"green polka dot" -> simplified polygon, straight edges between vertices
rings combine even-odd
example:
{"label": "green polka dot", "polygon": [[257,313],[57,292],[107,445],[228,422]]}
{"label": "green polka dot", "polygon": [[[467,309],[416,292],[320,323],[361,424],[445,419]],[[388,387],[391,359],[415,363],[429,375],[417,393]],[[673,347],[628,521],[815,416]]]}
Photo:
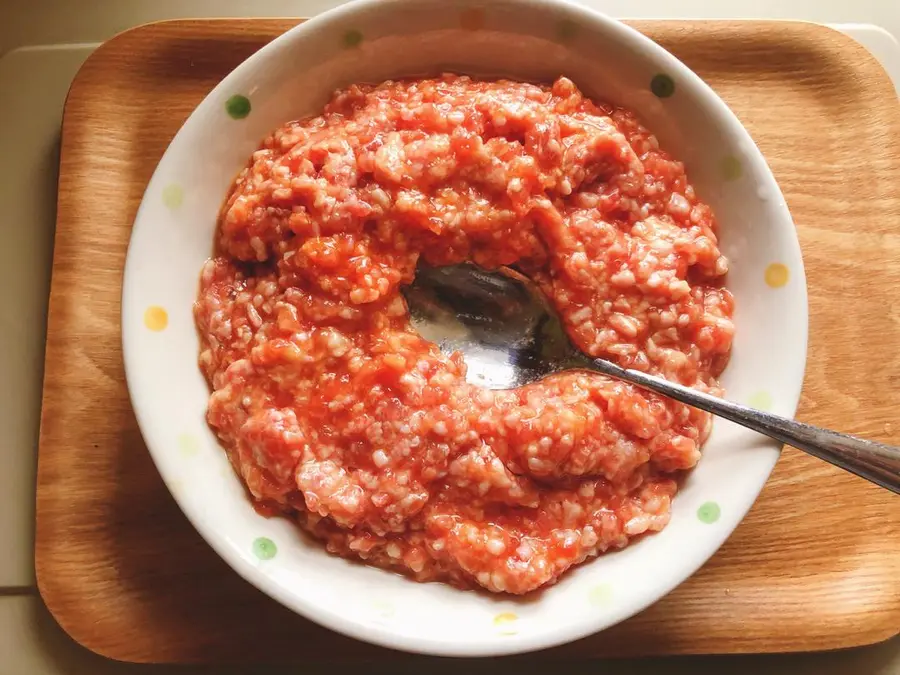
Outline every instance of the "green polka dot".
{"label": "green polka dot", "polygon": [[190,457],[195,456],[199,451],[199,441],[193,434],[184,433],[179,436],[177,440],[179,450],[183,456]]}
{"label": "green polka dot", "polygon": [[377,617],[383,619],[389,619],[393,617],[395,613],[395,609],[392,603],[386,600],[377,600],[372,602],[372,608]]}
{"label": "green polka dot", "polygon": [[260,537],[254,540],[252,547],[254,555],[260,560],[269,560],[275,557],[277,553],[277,547],[271,539],[264,537]]}
{"label": "green polka dot", "polygon": [[184,197],[183,189],[180,185],[172,183],[166,186],[162,192],[162,200],[164,205],[168,208],[173,210],[178,208],[182,205]]}
{"label": "green polka dot", "polygon": [[245,96],[239,94],[235,94],[228,99],[225,104],[226,111],[231,118],[237,120],[246,118],[251,113],[251,104],[249,99]]}
{"label": "green polka dot", "polygon": [[773,402],[770,394],[765,391],[758,391],[749,397],[748,401],[748,405],[759,410],[766,411],[770,410]]}
{"label": "green polka dot", "polygon": [[590,604],[599,607],[608,605],[612,599],[612,585],[605,583],[596,586],[589,591],[588,598]]}
{"label": "green polka dot", "polygon": [[653,94],[660,98],[667,98],[673,95],[675,91],[675,84],[673,80],[669,75],[663,74],[658,74],[651,79],[650,87]]}
{"label": "green polka dot", "polygon": [[728,155],[722,159],[720,168],[723,178],[727,181],[733,181],[738,179],[742,176],[743,170],[740,160],[736,157],[732,155]]}
{"label": "green polka dot", "polygon": [[721,514],[720,506],[715,502],[710,501],[703,504],[697,511],[697,516],[700,521],[707,524],[715,523],[719,518]]}
{"label": "green polka dot", "polygon": [[573,39],[578,32],[578,26],[574,21],[568,20],[561,20],[557,26],[557,36],[560,41],[567,42]]}
{"label": "green polka dot", "polygon": [[363,41],[364,37],[361,31],[354,29],[346,32],[343,37],[343,43],[346,48],[354,48],[360,45]]}

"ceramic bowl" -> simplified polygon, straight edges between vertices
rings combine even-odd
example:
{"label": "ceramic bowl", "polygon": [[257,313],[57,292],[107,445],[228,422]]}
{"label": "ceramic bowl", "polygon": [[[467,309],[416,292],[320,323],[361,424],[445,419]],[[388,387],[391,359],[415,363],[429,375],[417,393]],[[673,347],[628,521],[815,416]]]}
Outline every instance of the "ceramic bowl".
{"label": "ceramic bowl", "polygon": [[689,577],[718,549],[751,507],[779,456],[779,444],[720,420],[716,422],[699,466],[688,476],[674,503],[670,526],[620,552],[602,556],[567,573],[557,585],[526,599],[459,591],[445,585],[416,583],[391,573],[332,557],[283,519],[258,516],[205,421],[208,388],[197,366],[199,344],[191,313],[201,267],[211,251],[217,215],[230,184],[263,138],[286,121],[318,113],[335,88],[352,83],[452,71],[484,76],[499,75],[548,82],[565,73],[588,95],[631,108],[685,166],[701,197],[713,207],[720,221],[722,249],[732,262],[728,282],[736,297],[736,334],[732,359],[722,379],[729,397],[791,417],[798,401],[806,353],[807,309],[804,273],[794,226],[774,178],[749,134],[714,92],[678,60],[635,30],[593,11],[559,0],[506,0],[441,3],[430,0],[364,0],[342,6],[294,28],[259,51],[226,77],[194,111],[172,142],[150,181],[134,224],[124,279],[122,325],[127,381],[140,428],[161,475],[191,523],[237,573],[286,606],[331,629],[381,645],[423,653],[463,656],[501,655],[554,646],[597,632],[639,612]]}

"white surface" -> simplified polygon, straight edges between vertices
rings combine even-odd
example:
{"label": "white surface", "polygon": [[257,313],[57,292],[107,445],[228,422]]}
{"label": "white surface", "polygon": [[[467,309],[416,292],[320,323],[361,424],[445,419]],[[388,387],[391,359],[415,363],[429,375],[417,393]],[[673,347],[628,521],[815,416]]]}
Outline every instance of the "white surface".
{"label": "white surface", "polygon": [[[0,442],[0,496],[0,533],[6,545],[0,560],[0,675],[130,674],[138,672],[194,675],[211,672],[236,674],[238,670],[127,666],[106,661],[73,644],[50,619],[34,595],[10,596],[12,586],[27,586],[34,581],[31,567],[33,491],[20,489],[32,481],[36,438],[14,432]],[[295,0],[33,0],[27,3],[0,2],[0,54],[16,46],[57,41],[76,42],[99,41],[120,30],[146,21],[183,16],[301,16],[334,3]],[[33,152],[54,140],[68,84],[91,47],[68,47],[23,51],[0,60],[0,100],[2,104],[0,184],[6,184],[17,162],[33,166],[40,161]],[[606,663],[601,669],[612,674],[675,673],[745,673],[855,675],[900,675],[900,637],[884,645],[824,655],[704,657]],[[810,0],[733,0],[726,2],[683,0],[677,4],[656,0],[641,2],[613,0],[592,4],[619,16],[655,18],[664,16],[741,18],[747,17],[803,19],[824,22],[850,21],[879,23],[900,34],[900,3],[893,0],[857,0],[851,3]],[[51,177],[42,172],[44,189],[17,194],[33,194],[37,199],[26,199],[14,218],[0,217],[5,242],[14,241],[25,250],[41,249],[52,230],[56,170]],[[29,407],[39,398],[39,378],[11,381],[3,369],[4,387],[21,393],[11,399],[12,410],[21,410],[25,423],[3,416],[3,429],[36,428],[37,409]],[[871,49],[894,74],[900,72],[900,51],[892,37],[858,24],[841,28]],[[43,353],[43,336],[32,321],[18,342],[5,341],[2,364],[27,363],[30,353]],[[48,271],[28,258],[15,261],[37,284],[46,283]],[[422,672],[421,666],[391,668],[402,673]],[[597,672],[597,664],[572,668],[576,672]],[[3,202],[4,214],[17,205]],[[4,296],[4,307],[9,307],[9,296]],[[430,671],[438,662],[429,660]]]}
{"label": "white surface", "polygon": [[[886,30],[876,26],[861,24],[838,25],[830,26],[849,35],[866,48],[879,62],[892,80],[899,97],[900,95],[900,44],[895,36],[900,34],[899,30],[894,36]],[[900,0],[895,0],[896,11],[900,16]]]}
{"label": "white surface", "polygon": [[[128,27],[163,18],[234,16],[310,16],[342,3],[338,0],[31,0],[15,2],[8,0],[0,10],[0,54],[20,45],[66,42],[99,42]],[[895,36],[900,36],[900,2],[894,0],[580,0],[584,4],[618,18],[743,18],[799,19],[824,23],[863,23],[881,26]]]}
{"label": "white surface", "polygon": [[[243,577],[280,602],[327,627],[378,644],[427,654],[481,656],[516,653],[559,645],[596,632],[629,617],[654,602],[697,570],[722,544],[750,508],[774,466],[783,444],[719,419],[704,447],[703,459],[689,475],[673,503],[671,521],[665,529],[613,555],[599,556],[542,592],[539,599],[493,598],[436,584],[416,584],[396,575],[329,556],[321,545],[299,536],[290,520],[265,518],[252,507],[205,419],[210,392],[195,363],[200,346],[192,314],[197,275],[209,255],[223,196],[262,138],[289,120],[315,115],[335,89],[356,82],[374,82],[436,70],[449,63],[462,73],[502,73],[539,82],[565,72],[590,95],[636,110],[664,147],[685,163],[693,185],[718,215],[723,253],[730,261],[728,284],[736,304],[734,349],[721,383],[732,399],[746,403],[760,390],[772,396],[771,411],[791,418],[796,410],[806,361],[807,305],[805,279],[796,230],[779,189],[763,157],[735,116],[705,83],[652,41],[621,23],[579,7],[545,0],[495,0],[485,12],[485,31],[458,29],[458,6],[425,0],[374,1],[341,8],[289,30],[234,70],[201,103],[175,137],[151,179],[134,224],[125,270],[122,321],[125,368],[134,411],[152,456],[179,505],[204,538]],[[238,122],[225,113],[226,100],[240,92],[249,94],[254,109]],[[676,81],[676,95],[662,101],[649,91],[650,79],[664,71]],[[162,332],[149,331],[143,322],[146,308],[159,305],[169,312],[169,326]],[[790,282],[776,290],[765,284],[765,267],[776,261],[790,268]],[[278,556],[261,564],[251,553],[252,541],[262,535],[277,542]],[[722,515],[712,526],[699,521],[696,510],[709,500],[719,503]],[[739,159],[743,176],[733,181],[722,181],[722,161],[731,156]],[[359,47],[349,51],[336,36],[353,27],[366,37]],[[167,206],[162,194],[170,184],[182,188],[185,200],[176,210]],[[177,440],[185,434],[199,440],[199,455],[186,460]],[[563,20],[578,26],[578,34],[561,44],[555,34]],[[518,615],[515,627],[496,628],[492,618],[503,611]],[[611,598],[600,607],[590,601],[592,588],[609,587]]]}
{"label": "white surface", "polygon": [[42,381],[47,298],[54,227],[56,180],[58,161],[58,134],[63,102],[68,85],[89,49],[22,49],[0,59],[0,137],[0,200],[3,243],[0,247],[0,328],[4,346],[0,353],[0,428],[4,431],[0,447],[0,500],[0,538],[9,545],[0,559],[0,587],[28,587],[34,583],[32,546],[35,468]]}

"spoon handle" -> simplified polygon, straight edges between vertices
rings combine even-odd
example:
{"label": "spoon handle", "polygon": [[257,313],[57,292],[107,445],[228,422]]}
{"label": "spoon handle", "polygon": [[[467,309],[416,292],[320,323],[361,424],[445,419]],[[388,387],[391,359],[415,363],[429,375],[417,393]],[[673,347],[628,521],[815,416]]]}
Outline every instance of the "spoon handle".
{"label": "spoon handle", "polygon": [[813,426],[728,401],[664,379],[637,371],[623,368],[602,359],[589,361],[593,369],[618,379],[624,380],[724,418],[801,450],[849,471],[900,495],[900,448],[871,441]]}

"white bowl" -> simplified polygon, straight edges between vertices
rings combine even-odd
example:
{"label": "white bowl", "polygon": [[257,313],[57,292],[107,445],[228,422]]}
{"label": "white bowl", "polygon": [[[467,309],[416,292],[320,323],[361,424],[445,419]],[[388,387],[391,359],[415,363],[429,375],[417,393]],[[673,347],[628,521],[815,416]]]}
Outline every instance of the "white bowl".
{"label": "white bowl", "polygon": [[[779,444],[718,419],[699,466],[690,474],[674,502],[671,524],[662,532],[568,572],[557,585],[525,600],[460,591],[440,584],[419,584],[393,574],[329,556],[285,519],[266,519],[255,512],[205,421],[208,389],[197,365],[199,343],[192,316],[200,269],[211,250],[217,215],[230,184],[262,139],[285,121],[317,113],[335,88],[355,82],[451,71],[549,81],[564,73],[589,95],[634,109],[667,149],[686,163],[689,177],[719,217],[722,249],[732,262],[728,282],[736,298],[736,332],[732,360],[722,379],[730,398],[793,416],[799,396],[806,353],[807,309],[804,273],[794,226],[771,172],[745,129],[709,87],[670,54],[629,27],[587,9],[559,0],[496,0],[490,3],[441,3],[430,0],[363,0],[335,9],[289,31],[244,62],[207,96],[175,137],[151,179],[135,222],[125,270],[122,320],[125,366],[134,410],[153,459],[177,502],[203,537],[243,577],[286,606],[331,629],[389,647],[439,655],[482,656],[522,652],[565,643],[603,629],[640,611],[690,576],[717,550],[750,508],[779,456]],[[675,94],[661,99],[650,88],[659,73],[673,78]],[[771,288],[773,263],[789,271],[787,284]],[[250,114],[234,119],[227,111],[242,113],[236,94],[250,99]],[[159,309],[165,310],[169,322],[161,328]]]}

